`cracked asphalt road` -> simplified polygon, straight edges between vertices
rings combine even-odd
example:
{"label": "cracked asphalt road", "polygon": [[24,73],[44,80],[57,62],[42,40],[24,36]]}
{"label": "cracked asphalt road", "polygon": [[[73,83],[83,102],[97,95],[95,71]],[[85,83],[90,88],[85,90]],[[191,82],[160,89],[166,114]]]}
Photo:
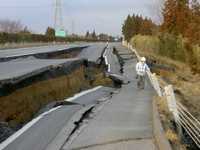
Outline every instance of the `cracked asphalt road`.
{"label": "cracked asphalt road", "polygon": [[[95,117],[95,118],[89,121],[85,128],[81,130],[78,134],[71,139],[70,143],[67,143],[64,145],[62,150],[78,150],[82,149],[87,150],[145,150],[155,150],[156,148],[153,137],[152,112],[152,98],[155,93],[152,88],[148,82],[146,84],[145,90],[138,90],[136,87],[136,82],[135,75],[136,77],[135,69],[136,59],[125,60],[124,71],[124,76],[129,79],[131,83],[123,86],[118,94],[114,94],[110,100]],[[125,52],[128,53],[129,51],[118,44],[116,44],[116,48],[121,52]]]}
{"label": "cracked asphalt road", "polygon": [[[117,93],[114,93],[111,98],[110,96],[112,89],[103,87],[86,95],[82,95],[73,101],[80,104],[79,105],[65,106],[60,107],[54,111],[42,116],[39,121],[34,124],[17,138],[8,144],[3,150],[55,150],[73,150],[77,149],[94,150],[148,150],[155,150],[156,146],[153,139],[152,114],[152,96],[155,94],[148,82],[145,90],[140,91],[136,88],[135,67],[136,59],[129,59],[125,61],[123,76],[131,81],[130,83],[122,86],[121,90]],[[104,98],[107,99],[106,103],[94,114],[92,118],[86,121],[79,130],[73,134],[68,142],[64,141],[71,135],[62,128],[72,131],[74,127],[74,122],[73,118],[78,114],[81,116],[80,110],[92,104],[96,104]],[[130,53],[127,49],[121,46],[121,44],[115,43],[114,45],[120,53]],[[117,68],[118,63],[111,63],[112,67]],[[96,56],[90,59],[96,60],[98,55],[94,52]],[[108,56],[110,63],[113,57]],[[118,69],[113,69],[116,73]],[[72,126],[67,126],[70,122]],[[2,149],[2,145],[0,145],[0,150]],[[84,57],[88,55],[85,53]],[[81,105],[85,103],[85,106]],[[91,51],[88,50],[86,53]]]}
{"label": "cracked asphalt road", "polygon": [[[46,114],[43,114],[29,122],[32,125],[29,125],[29,124],[20,130],[6,141],[0,144],[0,150],[40,150],[49,149],[49,144],[50,146],[53,141],[59,142],[58,143],[62,141],[61,139],[57,139],[57,135],[59,135],[59,134],[65,126],[68,126],[69,133],[66,133],[65,138],[67,138],[74,127],[74,122],[79,120],[79,118],[87,109],[90,105],[93,105],[98,104],[102,102],[102,100],[106,99],[111,96],[111,94],[114,90],[115,89],[105,87],[101,87],[96,90],[92,91],[93,92],[84,93],[78,97],[75,96],[75,97],[72,102],[76,103],[73,105],[69,105],[61,106],[50,112]],[[101,47],[98,43],[96,46],[93,46],[94,50],[94,52],[93,53],[89,52],[93,49],[87,49],[84,53],[87,57],[87,59],[89,55],[96,55],[90,57],[96,58],[92,60],[96,60],[102,52],[105,45],[101,44],[100,43]],[[54,60],[46,60],[45,63],[48,63],[47,64],[52,61],[57,62]],[[57,60],[58,62],[59,63],[67,60]],[[30,61],[35,61],[35,58],[34,60],[30,59]],[[99,47],[98,49],[94,49],[96,48],[94,47]],[[61,146],[60,144],[58,147]]]}
{"label": "cracked asphalt road", "polygon": [[31,56],[35,54],[43,53],[47,53],[56,52],[64,50],[68,50],[72,48],[83,46],[85,45],[80,45],[70,44],[68,45],[54,45],[46,46],[34,47],[24,48],[10,49],[0,50],[0,59],[12,58],[19,57],[27,56]]}

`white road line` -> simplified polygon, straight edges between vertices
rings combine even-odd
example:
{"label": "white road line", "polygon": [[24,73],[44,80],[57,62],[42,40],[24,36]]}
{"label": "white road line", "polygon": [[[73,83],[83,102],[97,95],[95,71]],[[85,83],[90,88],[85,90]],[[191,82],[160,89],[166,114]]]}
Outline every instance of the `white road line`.
{"label": "white road line", "polygon": [[65,100],[65,101],[69,101],[70,102],[82,96],[92,92],[96,91],[101,88],[103,87],[101,86],[99,86],[92,89],[88,90],[87,90],[75,95],[72,97]]}
{"label": "white road line", "polygon": [[54,111],[55,111],[63,106],[59,106],[57,107],[56,107],[46,112],[45,112],[39,116],[45,117],[44,116],[49,114]]}
{"label": "white road line", "polygon": [[58,106],[58,107],[52,109],[42,114],[28,123],[23,127],[15,133],[12,135],[6,140],[0,144],[0,150],[3,150],[5,148],[15,140],[21,135],[25,132],[36,123],[46,115],[49,114],[54,111],[60,108],[62,106]]}
{"label": "white road line", "polygon": [[0,150],[3,150],[5,148],[11,143],[15,140],[22,134],[26,131],[33,125],[37,122],[43,117],[40,116],[34,119],[26,125],[21,129],[11,136],[6,140],[2,143],[0,145]]}

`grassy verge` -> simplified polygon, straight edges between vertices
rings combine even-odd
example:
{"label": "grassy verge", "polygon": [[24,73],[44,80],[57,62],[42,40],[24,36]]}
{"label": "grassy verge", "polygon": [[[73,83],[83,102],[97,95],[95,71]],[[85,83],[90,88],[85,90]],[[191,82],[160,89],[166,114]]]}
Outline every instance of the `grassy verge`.
{"label": "grassy verge", "polygon": [[25,123],[33,118],[36,113],[42,108],[49,103],[55,101],[59,101],[71,96],[76,93],[86,89],[94,87],[94,86],[103,85],[111,86],[112,85],[112,81],[104,76],[101,69],[96,68],[92,69],[93,77],[94,78],[92,85],[91,82],[85,78],[85,69],[83,66],[81,67],[70,74],[53,79],[48,80],[35,83],[27,87],[18,90],[9,95],[4,97],[0,97],[0,121],[4,122],[8,122],[9,126],[14,127],[14,128],[24,124]]}
{"label": "grassy verge", "polygon": [[156,67],[153,71],[157,73],[163,85],[172,84],[174,87],[176,95],[177,100],[178,100],[185,105],[192,114],[199,120],[200,120],[200,102],[199,104],[200,98],[200,76],[196,74],[196,75],[193,74],[190,69],[186,64],[163,57],[153,54],[153,58],[151,55],[151,54],[146,55],[145,53],[141,53],[144,55],[148,58],[158,61],[156,62],[161,65],[164,64],[166,64],[171,67],[174,68],[174,71],[170,70],[160,69],[156,69]]}
{"label": "grassy verge", "polygon": [[[189,112],[191,112],[199,121],[200,119],[200,102],[199,104],[200,98],[200,75],[196,74],[192,71],[190,66],[182,61],[177,61],[176,59],[172,59],[168,57],[161,55],[158,53],[158,49],[155,44],[158,44],[158,38],[149,36],[139,36],[132,40],[132,44],[137,50],[141,56],[145,56],[148,60],[150,60],[156,64],[153,65],[158,66],[167,66],[173,69],[166,69],[161,67],[153,68],[153,72],[157,73],[158,76],[161,84],[163,86],[170,84],[172,84],[175,90],[176,97],[178,101],[179,101],[188,108]],[[165,131],[166,131],[166,135],[173,147],[173,149],[177,150],[182,149],[186,149],[187,145],[182,145],[174,128],[173,122],[173,118],[169,112],[168,107],[166,101],[166,99],[161,99],[157,97],[154,99],[156,99],[158,106],[160,115]],[[195,59],[199,58],[199,54],[196,54],[194,58]],[[197,52],[199,48],[196,48],[195,52]]]}
{"label": "grassy verge", "polygon": [[[150,45],[154,45],[157,43],[154,36],[152,41],[151,36],[149,36],[145,38],[147,39],[146,40],[142,40],[140,41],[139,39],[135,40],[140,44],[135,44],[137,49],[141,56],[145,56],[148,60],[152,60],[156,62],[156,65],[161,65],[159,66],[166,65],[174,69],[171,70],[156,68],[153,69],[153,72],[156,72],[162,81],[163,84],[171,84],[174,86],[177,97],[177,99],[181,101],[189,110],[194,116],[200,120],[200,102],[199,104],[200,98],[200,75],[198,74],[193,74],[190,67],[185,63],[171,59],[168,57],[163,56],[159,55],[156,51],[153,51],[153,47],[156,47]],[[146,48],[145,44],[148,43],[148,37],[150,40],[149,48],[150,49]],[[139,47],[136,46],[139,45]],[[141,46],[144,45],[144,47]]]}
{"label": "grassy verge", "polygon": [[165,98],[156,96],[154,99],[155,100],[157,104],[160,117],[163,127],[165,131],[165,135],[171,145],[172,149],[175,150],[186,150],[186,145],[183,144],[180,139],[175,129],[175,127],[173,123],[173,117],[171,113],[170,113],[168,109],[167,100]]}

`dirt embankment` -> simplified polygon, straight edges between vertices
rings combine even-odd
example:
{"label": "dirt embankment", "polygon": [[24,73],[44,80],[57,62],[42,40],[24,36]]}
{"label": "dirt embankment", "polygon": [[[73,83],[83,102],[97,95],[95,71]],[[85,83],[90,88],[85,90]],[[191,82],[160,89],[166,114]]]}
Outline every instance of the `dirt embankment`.
{"label": "dirt embankment", "polygon": [[190,112],[199,120],[200,120],[200,102],[199,104],[200,98],[200,74],[194,74],[191,70],[191,69],[187,64],[177,61],[175,61],[169,58],[160,56],[154,53],[150,52],[143,51],[139,51],[139,52],[142,56],[146,56],[146,57],[148,61],[148,65],[152,68],[152,71],[156,73],[159,77],[160,78],[163,85],[172,84],[174,88],[176,94],[176,98],[183,104],[187,107]]}
{"label": "dirt embankment", "polygon": [[[189,111],[192,114],[199,120],[200,120],[200,102],[199,104],[200,98],[200,75],[198,74],[193,74],[193,73],[190,68],[186,64],[176,61],[172,60],[168,58],[159,56],[155,54],[143,52],[139,52],[142,53],[140,54],[147,57],[149,66],[152,67],[152,71],[156,73],[158,75],[160,82],[163,86],[170,84],[172,84],[175,91],[176,97],[176,99],[182,103]],[[192,141],[187,134],[184,133],[184,137],[180,137],[183,139],[182,140],[181,142],[180,138],[176,132],[176,128],[173,117],[171,113],[169,113],[168,107],[166,99],[161,99],[157,97],[158,98],[156,98],[160,114],[161,119],[166,132],[166,135],[170,142],[174,150],[181,150],[179,149],[188,150],[196,150],[198,149]]]}

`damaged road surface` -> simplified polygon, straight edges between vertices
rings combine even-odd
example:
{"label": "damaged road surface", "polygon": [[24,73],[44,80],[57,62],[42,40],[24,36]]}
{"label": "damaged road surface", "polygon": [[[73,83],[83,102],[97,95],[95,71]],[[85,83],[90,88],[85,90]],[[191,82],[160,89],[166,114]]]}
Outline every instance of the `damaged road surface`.
{"label": "damaged road surface", "polygon": [[86,59],[91,62],[97,62],[99,58],[102,54],[103,50],[105,49],[106,45],[105,43],[97,43],[93,44],[90,44],[89,47],[83,49],[80,53],[78,57],[85,59]]}
{"label": "damaged road surface", "polygon": [[53,147],[55,150],[62,146],[67,139],[76,127],[77,122],[81,119],[83,114],[97,104],[102,103],[102,98],[104,101],[112,96],[113,89],[104,87],[98,87],[93,90],[83,92],[73,97],[65,100],[75,103],[74,105],[59,106],[49,111],[42,114],[34,119],[20,130],[13,135],[0,145],[0,150],[48,150]]}
{"label": "damaged road surface", "polygon": [[[28,48],[15,49],[1,50],[0,53],[0,59],[4,59],[4,60],[8,59],[9,61],[0,62],[0,96],[6,95],[15,90],[22,87],[27,86],[39,80],[49,79],[49,74],[53,75],[54,77],[62,74],[61,72],[66,74],[77,68],[83,64],[83,59],[87,59],[91,62],[95,62],[96,63],[105,48],[105,43],[97,43],[93,44],[89,44],[89,46],[85,46],[84,44],[78,45],[80,46],[74,45],[70,45],[48,46]],[[79,48],[78,57],[75,58],[61,59],[56,58],[52,59],[47,58],[52,57],[47,54],[56,53],[62,51],[67,51],[65,52],[71,51],[68,53],[72,53],[77,50],[75,48]],[[45,59],[41,59],[40,57],[44,57],[42,56],[46,54]],[[40,56],[39,59],[34,55]]]}
{"label": "damaged road surface", "polygon": [[[76,130],[87,115],[89,113],[95,108],[99,106],[108,100],[112,96],[114,89],[100,86],[91,90],[79,93],[72,97],[63,101],[59,101],[55,106],[54,104],[52,109],[45,109],[41,110],[41,114],[35,118],[14,134],[2,143],[0,145],[0,150],[39,150],[50,149],[54,150],[59,149]],[[20,58],[6,62],[1,62],[0,64],[4,71],[0,74],[2,86],[7,83],[16,83],[22,80],[28,79],[33,76],[37,76],[37,73],[40,74],[44,72],[45,76],[53,72],[48,72],[54,68],[53,73],[59,73],[59,67],[66,72],[71,70],[75,67],[80,67],[83,63],[84,59],[96,62],[102,54],[105,48],[105,43],[97,44],[97,46],[95,42],[91,49],[85,48],[79,58],[67,59],[40,59],[32,57]],[[94,49],[93,53],[90,52]],[[9,63],[10,67],[7,67]],[[84,56],[82,55],[84,52]]]}
{"label": "damaged road surface", "polygon": [[[113,95],[112,97],[95,116],[95,118],[91,120],[76,132],[63,146],[61,150],[125,150],[157,150],[156,144],[154,141],[153,129],[152,116],[152,98],[155,93],[153,89],[147,81],[145,90],[137,90],[137,80],[135,79],[136,75],[135,69],[136,59],[126,59],[126,56],[121,56],[125,59],[123,76],[131,82],[128,84],[123,85],[119,92]],[[120,53],[129,53],[131,52],[119,44],[115,44],[116,48]],[[113,72],[117,73],[118,68],[112,65],[116,65],[116,63],[111,63],[111,66]],[[111,59],[109,62],[113,60]]]}
{"label": "damaged road surface", "polygon": [[37,59],[33,57],[27,57],[29,58],[24,58],[20,59],[12,60],[8,62],[4,62],[0,63],[0,68],[1,72],[0,73],[0,83],[5,83],[11,81],[9,82],[15,83],[13,82],[18,82],[18,80],[21,80],[29,77],[46,71],[54,67],[59,67],[59,65],[64,65],[64,64],[69,66],[71,63],[75,62],[79,62],[82,60],[78,59],[41,59]]}
{"label": "damaged road surface", "polygon": [[0,50],[0,62],[3,61],[7,61],[13,59],[24,57],[32,56],[42,58],[47,58],[45,57],[49,54],[59,53],[76,49],[81,49],[87,47],[87,45],[82,44],[78,45],[72,44],[68,44],[70,45],[52,45],[48,46],[34,47],[24,48],[10,49]]}
{"label": "damaged road surface", "polygon": [[8,62],[1,62],[0,65],[0,71],[1,69],[0,76],[0,96],[6,95],[17,89],[18,89],[22,87],[27,86],[40,80],[44,80],[58,76],[64,74],[68,74],[66,73],[71,72],[80,66],[83,62],[83,60],[75,58],[69,59],[37,59],[33,57],[29,57],[27,58],[23,58],[12,60]]}
{"label": "damaged road surface", "polygon": [[[131,57],[134,59],[127,59],[127,56],[123,55],[120,56],[124,61],[123,67],[120,63],[118,55],[123,54],[130,53],[130,51],[123,47],[118,43],[112,43],[110,46],[103,50],[94,51],[90,53],[91,50],[86,48],[86,51],[79,55],[79,58],[82,58],[97,62],[100,56],[103,57],[108,70],[107,70],[106,74],[111,75],[121,81],[125,79],[129,82],[123,84],[119,90],[106,87],[98,87],[78,94],[66,100],[71,104],[64,103],[60,103],[65,105],[58,106],[40,115],[25,126],[15,134],[9,138],[0,145],[0,150],[77,150],[83,149],[88,150],[103,150],[107,149],[112,150],[130,150],[134,149],[139,150],[156,150],[156,145],[154,142],[152,118],[152,98],[155,93],[149,83],[146,83],[145,89],[140,91],[137,88],[137,84],[135,68],[136,60],[134,56]],[[119,52],[117,55],[112,52],[114,45]],[[123,72],[121,72],[122,66],[123,68]]]}

